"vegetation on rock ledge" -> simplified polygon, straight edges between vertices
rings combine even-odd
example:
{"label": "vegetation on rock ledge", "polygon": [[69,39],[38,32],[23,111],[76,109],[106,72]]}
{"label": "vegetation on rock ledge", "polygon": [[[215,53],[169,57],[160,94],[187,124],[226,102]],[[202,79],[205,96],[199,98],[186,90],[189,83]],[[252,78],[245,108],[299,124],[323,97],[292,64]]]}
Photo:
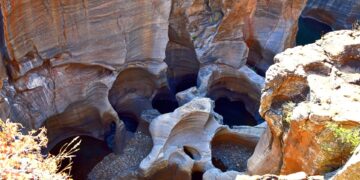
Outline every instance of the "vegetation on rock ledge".
{"label": "vegetation on rock ledge", "polygon": [[76,138],[68,144],[65,144],[58,155],[45,155],[41,154],[41,148],[46,147],[48,140],[46,136],[46,129],[42,128],[37,131],[34,130],[25,135],[21,133],[22,126],[17,123],[13,123],[8,121],[4,122],[0,119],[0,175],[1,179],[52,179],[56,180],[65,179],[71,179],[70,175],[66,173],[70,169],[72,164],[71,162],[64,168],[60,170],[61,162],[65,159],[71,159],[75,156],[71,155],[77,151],[80,143]]}
{"label": "vegetation on rock ledge", "polygon": [[346,143],[351,145],[352,149],[355,149],[359,144],[360,146],[360,130],[359,128],[355,128],[349,129],[345,128],[340,125],[333,123],[329,123],[327,126],[328,129],[332,131],[335,137],[340,139],[339,140],[343,143]]}

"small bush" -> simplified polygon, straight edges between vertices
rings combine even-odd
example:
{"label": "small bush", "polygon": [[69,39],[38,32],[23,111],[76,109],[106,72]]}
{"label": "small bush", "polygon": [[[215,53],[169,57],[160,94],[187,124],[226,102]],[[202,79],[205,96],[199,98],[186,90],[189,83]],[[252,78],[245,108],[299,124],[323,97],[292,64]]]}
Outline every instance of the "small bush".
{"label": "small bush", "polygon": [[291,102],[287,102],[283,104],[282,109],[282,119],[284,123],[290,124],[291,120],[292,112],[294,109],[296,105],[296,104],[290,101]]}
{"label": "small bush", "polygon": [[334,136],[339,139],[342,143],[346,143],[351,145],[352,149],[355,149],[359,144],[360,146],[360,129],[358,128],[354,128],[350,129],[342,127],[342,126],[335,123],[328,123],[326,127],[333,132]]}
{"label": "small bush", "polygon": [[46,147],[48,140],[46,136],[46,130],[43,128],[37,131],[31,131],[26,135],[22,134],[20,131],[22,127],[20,124],[12,123],[8,121],[4,122],[0,118],[0,175],[1,179],[52,179],[56,180],[63,179],[71,179],[70,175],[66,173],[71,167],[72,163],[70,163],[63,169],[59,169],[62,161],[69,158],[70,160],[74,157],[72,154],[77,151],[80,143],[76,137],[72,142],[63,146],[59,154],[55,156],[50,154],[45,156],[41,154],[41,148]]}

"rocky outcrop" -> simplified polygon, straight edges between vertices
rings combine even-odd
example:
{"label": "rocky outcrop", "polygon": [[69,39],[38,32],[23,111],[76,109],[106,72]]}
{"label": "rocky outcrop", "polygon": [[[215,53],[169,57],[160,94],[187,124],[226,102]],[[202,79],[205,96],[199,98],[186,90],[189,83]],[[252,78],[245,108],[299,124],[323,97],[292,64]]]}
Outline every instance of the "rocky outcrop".
{"label": "rocky outcrop", "polygon": [[305,8],[301,15],[304,17],[308,17],[313,18],[319,21],[329,25],[335,30],[344,29],[351,29],[352,25],[355,21],[360,19],[360,2],[357,0],[335,0],[331,1],[319,0],[308,0]]}
{"label": "rocky outcrop", "polygon": [[360,107],[360,65],[359,61],[360,31],[343,30],[329,33],[313,44],[289,49],[279,54],[274,58],[275,64],[270,67],[266,75],[266,81],[261,100],[260,113],[268,123],[269,129],[261,138],[252,157],[248,163],[248,169],[251,174],[279,173],[286,174],[303,171],[311,175],[322,174],[338,168],[346,161],[354,147],[353,140],[357,140],[356,132],[360,130],[360,120],[357,112]]}

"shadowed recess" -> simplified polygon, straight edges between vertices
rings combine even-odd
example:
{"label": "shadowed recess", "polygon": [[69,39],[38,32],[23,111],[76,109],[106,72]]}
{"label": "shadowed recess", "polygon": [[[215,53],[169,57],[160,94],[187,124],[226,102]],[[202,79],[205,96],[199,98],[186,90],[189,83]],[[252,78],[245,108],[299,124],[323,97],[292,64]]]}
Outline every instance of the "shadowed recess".
{"label": "shadowed recess", "polygon": [[227,98],[223,97],[218,99],[215,102],[215,111],[218,113],[223,116],[223,122],[230,127],[242,125],[247,125],[254,126],[258,124],[258,123],[254,117],[246,110],[245,104],[241,101],[231,101]]}
{"label": "shadowed recess", "polygon": [[193,171],[191,175],[191,180],[202,180],[203,179],[203,175],[204,173],[200,171]]}
{"label": "shadowed recess", "polygon": [[164,90],[159,90],[159,91],[154,98],[153,97],[152,104],[153,108],[157,109],[161,114],[172,112],[177,108],[179,107],[178,103],[174,94],[172,93],[167,89],[162,89]]}
{"label": "shadowed recess", "polygon": [[195,75],[188,75],[180,78],[174,79],[176,78],[168,78],[168,83],[170,87],[172,92],[177,93],[185,90],[195,86],[197,85],[197,74],[193,74]]}
{"label": "shadowed recess", "polygon": [[200,160],[201,158],[201,156],[199,152],[194,148],[189,146],[184,146],[183,149],[184,151],[191,159],[196,160]]}
{"label": "shadowed recess", "polygon": [[317,40],[321,38],[321,36],[333,30],[332,29],[332,28],[326,24],[315,20],[311,18],[307,18],[301,17],[299,18],[298,27],[298,31],[296,39],[296,44],[299,45],[304,45],[308,44],[313,43]]}
{"label": "shadowed recess", "polygon": [[[111,153],[111,149],[107,146],[106,142],[87,136],[80,136],[81,141],[78,152],[74,153],[75,157],[71,160],[73,161],[72,169],[70,173],[74,179],[79,180],[83,180],[87,179],[88,174],[93,168],[97,164],[107,155]],[[60,149],[67,143],[71,142],[74,137],[70,137],[58,143],[55,147],[51,149],[50,153],[55,155],[59,153]],[[65,167],[69,162],[68,160],[64,160],[61,165],[61,169]]]}
{"label": "shadowed recess", "polygon": [[126,130],[132,132],[136,132],[137,128],[139,124],[139,120],[134,116],[130,114],[123,114],[121,113],[117,115],[119,116],[119,117],[124,123]]}

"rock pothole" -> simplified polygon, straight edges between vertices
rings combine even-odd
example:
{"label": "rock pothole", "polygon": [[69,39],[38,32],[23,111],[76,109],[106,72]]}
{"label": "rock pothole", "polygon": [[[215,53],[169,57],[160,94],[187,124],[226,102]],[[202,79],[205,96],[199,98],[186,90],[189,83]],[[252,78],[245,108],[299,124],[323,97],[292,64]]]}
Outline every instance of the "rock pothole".
{"label": "rock pothole", "polygon": [[246,110],[245,104],[241,101],[240,100],[236,101],[232,101],[227,98],[222,97],[222,98],[217,99],[215,102],[215,111],[221,115],[223,116],[223,123],[231,127],[235,126],[244,125],[254,126],[258,124],[257,120]]}
{"label": "rock pothole", "polygon": [[226,171],[233,170],[237,171],[242,172],[246,171],[247,167],[247,161],[253,153],[255,147],[255,143],[252,143],[241,137],[233,133],[226,132],[226,134],[224,129],[216,134],[211,143],[212,162],[214,166],[224,172]]}
{"label": "rock pothole", "polygon": [[172,112],[177,108],[179,107],[179,105],[176,99],[175,94],[171,93],[169,89],[165,88],[159,90],[157,94],[155,96],[152,101],[152,104],[153,108],[158,110],[161,114]]}

